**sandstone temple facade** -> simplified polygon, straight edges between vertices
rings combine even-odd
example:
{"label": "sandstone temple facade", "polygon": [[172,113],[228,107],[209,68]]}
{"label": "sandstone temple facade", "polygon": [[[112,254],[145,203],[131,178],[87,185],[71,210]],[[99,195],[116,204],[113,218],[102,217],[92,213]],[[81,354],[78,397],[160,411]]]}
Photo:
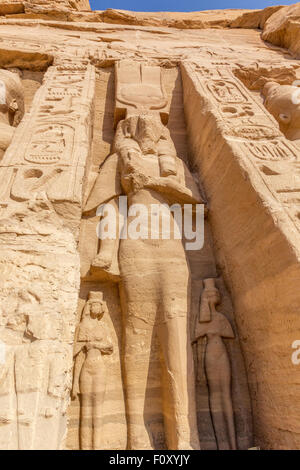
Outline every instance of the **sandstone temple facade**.
{"label": "sandstone temple facade", "polygon": [[[233,10],[180,13],[147,13],[111,10],[91,11],[88,0],[0,0],[0,449],[175,449],[300,449],[300,365],[296,351],[300,344],[300,94],[300,4],[249,11]],[[189,250],[187,241],[175,236],[163,237],[159,224],[155,237],[124,237],[124,210],[129,212],[126,224],[134,222],[133,204],[150,212],[154,206],[173,207],[171,236],[175,234],[175,211],[180,220],[188,205],[193,226],[198,231],[196,206],[201,208],[203,245]],[[101,220],[111,213],[118,213],[117,236],[101,239]],[[140,231],[148,230],[148,219],[139,218]]]}

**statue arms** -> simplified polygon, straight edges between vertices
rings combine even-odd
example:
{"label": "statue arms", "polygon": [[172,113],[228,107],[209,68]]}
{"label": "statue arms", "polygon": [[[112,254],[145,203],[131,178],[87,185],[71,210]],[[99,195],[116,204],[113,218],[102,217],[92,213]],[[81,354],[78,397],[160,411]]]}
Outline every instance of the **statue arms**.
{"label": "statue arms", "polygon": [[84,209],[84,213],[87,213],[93,210],[96,210],[99,205],[107,202],[117,196],[122,194],[122,190],[121,186],[119,164],[119,155],[115,153],[108,156],[101,166],[100,170],[93,187],[88,197],[86,205]]}

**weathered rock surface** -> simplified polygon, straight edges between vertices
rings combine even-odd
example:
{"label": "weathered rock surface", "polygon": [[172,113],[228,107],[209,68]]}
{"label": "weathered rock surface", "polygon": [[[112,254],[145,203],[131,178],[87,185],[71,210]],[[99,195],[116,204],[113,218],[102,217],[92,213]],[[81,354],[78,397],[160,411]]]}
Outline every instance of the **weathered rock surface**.
{"label": "weathered rock surface", "polygon": [[272,15],[265,23],[262,36],[264,40],[281,47],[288,49],[296,58],[300,58],[300,23],[299,19],[300,15],[300,3],[293,5],[284,7]]}
{"label": "weathered rock surface", "polygon": [[[91,11],[88,1],[0,1],[0,374],[0,448],[8,449],[247,449],[255,444],[264,449],[300,449],[299,366],[291,357],[300,342],[299,298],[300,259],[300,109],[297,82],[300,78],[299,5],[270,7],[263,10],[222,10],[198,12],[133,12],[122,10]],[[190,230],[177,237],[181,219]],[[109,226],[113,237],[103,236]],[[155,218],[154,229],[149,214]]]}

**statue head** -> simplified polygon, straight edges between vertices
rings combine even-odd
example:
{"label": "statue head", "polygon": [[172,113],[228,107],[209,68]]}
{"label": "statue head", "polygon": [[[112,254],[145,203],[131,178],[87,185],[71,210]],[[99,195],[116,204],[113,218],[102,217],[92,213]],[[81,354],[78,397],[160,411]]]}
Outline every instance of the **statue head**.
{"label": "statue head", "polygon": [[7,70],[0,69],[0,120],[4,121],[9,125],[14,127],[18,125],[22,118],[24,114],[24,94],[22,84],[20,79],[16,72],[14,73]]}
{"label": "statue head", "polygon": [[215,278],[208,278],[203,281],[204,287],[201,297],[200,310],[199,322],[207,322],[211,321],[211,309],[217,305],[221,303],[221,297],[218,289],[215,285]]}
{"label": "statue head", "polygon": [[138,142],[139,145],[143,154],[157,154],[157,144],[162,134],[162,130],[163,126],[159,117],[153,114],[149,113],[143,113],[145,114],[134,115],[127,118],[123,121],[125,135],[129,136]]}
{"label": "statue head", "polygon": [[281,130],[289,139],[294,140],[299,138],[300,124],[300,96],[299,98],[300,91],[297,86],[284,85],[280,85],[274,82],[267,82],[263,89],[263,95],[265,98],[264,104],[267,109],[275,118],[278,122]]}
{"label": "statue head", "polygon": [[83,317],[88,316],[89,316],[94,319],[101,319],[106,311],[106,305],[103,299],[103,293],[101,292],[90,292],[89,295],[87,302],[84,309],[83,316]]}
{"label": "statue head", "polygon": [[91,301],[90,304],[90,314],[91,318],[96,318],[100,319],[103,317],[104,313],[103,303],[96,301]]}

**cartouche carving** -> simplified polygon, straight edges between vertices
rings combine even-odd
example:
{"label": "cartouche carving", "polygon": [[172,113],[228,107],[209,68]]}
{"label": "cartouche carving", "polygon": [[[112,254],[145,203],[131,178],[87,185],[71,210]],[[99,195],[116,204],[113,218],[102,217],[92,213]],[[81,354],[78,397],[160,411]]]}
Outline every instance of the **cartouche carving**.
{"label": "cartouche carving", "polygon": [[231,394],[231,369],[229,357],[224,343],[222,338],[233,339],[235,335],[228,319],[221,313],[216,310],[216,307],[221,301],[219,290],[215,287],[215,283],[214,279],[206,279],[204,282],[204,289],[202,293],[199,316],[195,330],[195,337],[194,342],[205,336],[207,340],[205,355],[205,370],[208,384],[210,409],[218,448],[236,450],[236,441],[234,419]]}
{"label": "cartouche carving", "polygon": [[72,394],[73,399],[80,395],[80,448],[83,450],[97,450],[101,449],[101,443],[102,431],[101,427],[102,421],[102,410],[105,397],[106,387],[106,378],[107,368],[102,356],[113,353],[113,346],[102,320],[103,315],[107,312],[106,304],[103,300],[103,294],[100,292],[90,292],[88,299],[82,314],[82,318],[77,330],[74,354],[75,361]]}

